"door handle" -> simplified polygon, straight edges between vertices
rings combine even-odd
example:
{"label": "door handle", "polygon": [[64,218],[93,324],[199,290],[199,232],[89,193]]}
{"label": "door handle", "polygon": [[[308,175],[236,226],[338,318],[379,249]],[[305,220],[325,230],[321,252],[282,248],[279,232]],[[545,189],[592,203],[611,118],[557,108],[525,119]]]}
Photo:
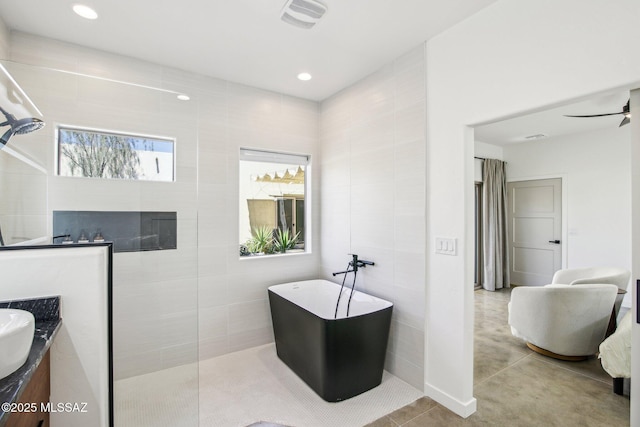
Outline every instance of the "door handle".
{"label": "door handle", "polygon": [[559,240],[550,240],[547,242],[555,244],[559,244],[562,242]]}

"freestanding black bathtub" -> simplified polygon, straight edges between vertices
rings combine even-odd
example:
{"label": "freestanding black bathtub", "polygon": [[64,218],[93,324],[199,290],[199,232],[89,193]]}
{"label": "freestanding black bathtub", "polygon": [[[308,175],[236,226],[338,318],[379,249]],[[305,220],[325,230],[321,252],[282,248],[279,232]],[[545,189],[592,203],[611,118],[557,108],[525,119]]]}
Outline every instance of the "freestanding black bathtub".
{"label": "freestanding black bathtub", "polygon": [[268,291],[276,346],[278,357],[286,364],[320,396],[326,401],[333,402],[344,400],[376,387],[381,383],[393,306],[390,302],[357,291],[353,294],[348,318],[346,314],[350,290],[344,287],[337,316],[334,320],[336,304],[341,286],[327,280],[310,280],[271,286]]}

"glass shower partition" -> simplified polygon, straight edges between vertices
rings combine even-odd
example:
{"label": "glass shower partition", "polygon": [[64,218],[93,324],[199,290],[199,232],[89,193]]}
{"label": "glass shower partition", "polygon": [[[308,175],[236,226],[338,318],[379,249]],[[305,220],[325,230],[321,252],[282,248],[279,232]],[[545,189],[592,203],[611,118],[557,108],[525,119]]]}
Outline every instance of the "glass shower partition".
{"label": "glass shower partition", "polygon": [[[3,65],[38,107],[46,126],[37,132],[11,139],[0,157],[0,219],[6,245],[39,238],[48,244],[54,235],[56,244],[97,242],[103,239],[114,242],[113,272],[113,335],[114,425],[119,427],[172,426],[198,427],[198,198],[197,172],[198,164],[198,100],[192,93],[189,101],[178,99],[179,92],[86,75],[4,61]],[[18,110],[15,114],[35,116],[35,112]],[[60,128],[77,132],[61,136]],[[22,96],[16,92],[4,94],[9,97]],[[153,180],[156,175],[163,175],[164,180]],[[61,138],[68,144],[61,149]],[[61,176],[63,162],[67,171]]]}

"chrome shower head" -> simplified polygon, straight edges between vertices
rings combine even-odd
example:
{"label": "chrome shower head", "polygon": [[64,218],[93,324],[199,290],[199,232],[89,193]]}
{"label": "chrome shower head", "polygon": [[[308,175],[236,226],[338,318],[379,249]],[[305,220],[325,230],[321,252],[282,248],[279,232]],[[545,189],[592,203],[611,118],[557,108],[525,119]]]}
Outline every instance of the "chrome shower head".
{"label": "chrome shower head", "polygon": [[0,126],[4,126],[8,125],[11,127],[0,137],[0,143],[5,146],[11,137],[16,134],[20,135],[29,133],[41,129],[46,123],[37,118],[29,118],[17,119],[11,114],[7,112],[4,108],[0,107],[0,111],[4,114],[6,121],[0,124]]}
{"label": "chrome shower head", "polygon": [[25,134],[41,129],[45,124],[43,121],[37,118],[26,118],[18,120],[13,128],[14,130],[14,134]]}

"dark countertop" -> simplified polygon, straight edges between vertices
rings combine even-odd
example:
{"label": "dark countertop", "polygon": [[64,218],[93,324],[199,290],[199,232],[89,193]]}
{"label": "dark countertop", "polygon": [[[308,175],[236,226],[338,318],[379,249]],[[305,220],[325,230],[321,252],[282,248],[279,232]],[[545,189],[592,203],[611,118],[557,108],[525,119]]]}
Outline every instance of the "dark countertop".
{"label": "dark countertop", "polygon": [[[10,375],[0,380],[0,403],[12,403],[18,401],[20,397],[52,343],[54,338],[59,330],[62,322],[59,316],[59,297],[50,297],[27,300],[0,302],[0,308],[17,308],[32,312],[36,320],[33,343],[27,361],[16,371]],[[9,414],[0,409],[0,427],[4,426]]]}

